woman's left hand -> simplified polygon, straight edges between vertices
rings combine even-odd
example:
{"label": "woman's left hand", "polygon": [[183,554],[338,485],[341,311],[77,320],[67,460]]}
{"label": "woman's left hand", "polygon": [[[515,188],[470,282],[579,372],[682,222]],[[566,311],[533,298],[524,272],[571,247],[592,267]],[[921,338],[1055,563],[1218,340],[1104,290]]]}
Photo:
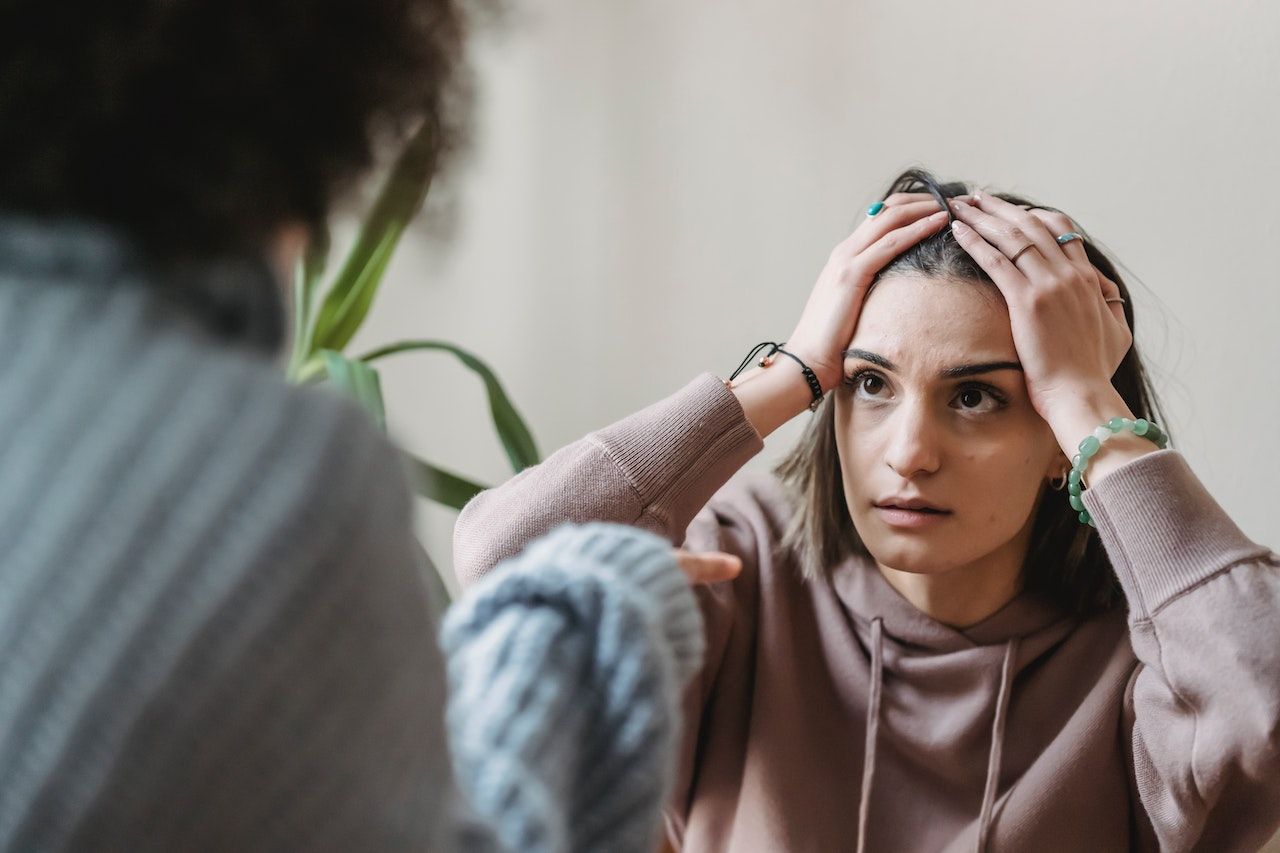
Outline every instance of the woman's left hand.
{"label": "woman's left hand", "polygon": [[951,205],[959,222],[952,226],[956,241],[992,278],[1008,305],[1014,342],[1023,370],[1030,399],[1039,414],[1051,424],[1088,402],[1115,395],[1110,381],[1133,342],[1121,302],[1105,302],[1120,297],[1119,287],[1091,264],[1079,239],[1059,246],[1056,237],[1077,230],[1069,218],[1055,211],[1021,208],[989,194],[975,194],[975,205],[956,200]]}

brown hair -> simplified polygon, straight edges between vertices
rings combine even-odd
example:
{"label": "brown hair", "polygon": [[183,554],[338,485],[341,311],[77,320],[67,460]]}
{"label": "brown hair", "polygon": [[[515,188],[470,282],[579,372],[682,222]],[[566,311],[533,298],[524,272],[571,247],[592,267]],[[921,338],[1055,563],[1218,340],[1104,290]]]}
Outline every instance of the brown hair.
{"label": "brown hair", "polygon": [[[870,556],[853,524],[844,494],[834,428],[834,395],[827,395],[796,445],[774,470],[793,495],[797,509],[783,537],[782,548],[792,553],[807,578],[818,577],[850,555]],[[1081,619],[1121,606],[1124,599],[1105,551],[1091,527],[1081,524],[1064,496],[1042,500],[1035,514],[1031,542],[1024,566],[1025,588],[1047,598]],[[908,272],[933,277],[991,282],[990,278],[956,242],[949,227],[903,252],[882,270],[878,276]],[[1128,351],[1111,381],[1135,416],[1154,419],[1160,408],[1135,345]],[[925,170],[909,170],[894,180],[884,197],[901,192],[929,192],[945,206],[945,199],[971,191],[964,183],[940,183]],[[1090,261],[1119,287],[1129,328],[1134,329],[1133,307],[1128,288],[1112,262],[1086,234],[1083,244]],[[1012,195],[996,194],[1011,203],[1050,210],[1054,209]]]}

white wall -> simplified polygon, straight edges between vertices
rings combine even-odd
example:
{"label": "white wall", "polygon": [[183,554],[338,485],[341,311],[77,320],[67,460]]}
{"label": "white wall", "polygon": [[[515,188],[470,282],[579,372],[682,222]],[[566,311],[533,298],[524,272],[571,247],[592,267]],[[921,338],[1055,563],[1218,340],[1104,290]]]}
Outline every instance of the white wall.
{"label": "white wall", "polygon": [[[1027,194],[1071,212],[1147,285],[1134,284],[1139,337],[1168,408],[1176,445],[1248,535],[1280,547],[1276,488],[1280,481],[1280,277],[1276,248],[1280,241],[1280,5],[1257,2],[928,2],[895,3],[541,0],[517,6],[504,32],[480,40],[478,138],[457,185],[457,215],[447,244],[420,226],[399,254],[362,342],[372,344],[403,337],[443,337],[469,347],[493,364],[533,426],[544,454],[673,391],[703,369],[727,375],[752,344],[788,334],[824,258],[891,176],[911,163]],[[393,432],[422,455],[492,484],[509,476],[476,381],[444,356],[411,356],[385,369]],[[424,510],[429,549],[447,564],[450,512]],[[773,438],[761,464],[777,457],[797,432],[801,418]]]}

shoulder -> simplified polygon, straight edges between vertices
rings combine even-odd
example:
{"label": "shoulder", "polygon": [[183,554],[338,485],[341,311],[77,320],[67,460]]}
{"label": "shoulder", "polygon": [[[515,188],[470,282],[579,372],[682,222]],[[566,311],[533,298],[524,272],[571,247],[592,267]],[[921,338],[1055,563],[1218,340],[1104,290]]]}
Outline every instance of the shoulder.
{"label": "shoulder", "polygon": [[278,364],[231,351],[205,358],[193,372],[192,385],[202,390],[181,409],[172,411],[174,420],[189,420],[189,429],[203,432],[216,422],[220,436],[217,449],[229,465],[239,460],[246,478],[240,485],[248,492],[271,490],[293,498],[285,503],[300,511],[354,511],[369,503],[374,492],[382,496],[375,502],[385,510],[390,502],[406,512],[409,505],[408,472],[397,449],[368,414],[333,388],[325,386],[300,386],[286,381]]}
{"label": "shoulder", "polygon": [[412,509],[407,473],[401,456],[370,416],[331,388],[288,383],[279,364],[260,355],[175,335],[156,335],[148,346],[135,352],[141,363],[116,392],[129,400],[131,412],[102,424],[120,469],[133,472],[122,483],[137,517],[127,521],[176,537],[202,536],[206,553],[239,553],[237,570],[255,585],[296,583],[303,576],[344,574],[354,558],[372,572],[375,563],[400,562],[412,541]]}
{"label": "shoulder", "polygon": [[[325,387],[297,387],[274,376],[249,379],[270,400],[276,415],[269,439],[276,450],[262,462],[278,470],[281,482],[271,485],[262,477],[248,484],[251,490],[277,488],[289,498],[282,504],[279,523],[298,536],[312,535],[320,526],[348,530],[348,535],[382,551],[403,540],[412,541],[412,501],[408,470],[402,455],[368,413],[335,390]],[[245,447],[255,446],[251,415],[247,412],[242,425]]]}
{"label": "shoulder", "polygon": [[705,516],[722,525],[750,528],[757,538],[772,542],[780,541],[795,510],[794,500],[781,480],[770,471],[744,470],[734,475],[725,485],[712,496],[701,516]]}

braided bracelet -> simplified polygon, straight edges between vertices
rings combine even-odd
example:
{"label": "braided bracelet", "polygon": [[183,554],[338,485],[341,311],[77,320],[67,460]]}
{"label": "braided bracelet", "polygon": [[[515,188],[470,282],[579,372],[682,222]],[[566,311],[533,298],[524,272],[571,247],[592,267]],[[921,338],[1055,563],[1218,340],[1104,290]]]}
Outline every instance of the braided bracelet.
{"label": "braided bracelet", "polygon": [[742,363],[730,376],[725,382],[726,387],[732,388],[732,382],[748,365],[759,351],[767,347],[771,349],[756,363],[761,367],[768,367],[773,363],[775,354],[780,353],[787,356],[797,362],[800,366],[804,377],[809,386],[813,398],[808,408],[811,412],[816,411],[823,399],[823,391],[820,383],[815,373],[799,357],[781,348],[786,343],[762,342],[752,349]]}
{"label": "braided bracelet", "polygon": [[1081,441],[1078,447],[1079,453],[1072,458],[1072,468],[1068,475],[1067,488],[1071,507],[1079,513],[1079,522],[1096,527],[1084,505],[1081,496],[1085,487],[1084,474],[1089,462],[1098,452],[1103,444],[1122,430],[1128,430],[1155,443],[1159,449],[1165,449],[1169,442],[1168,436],[1158,425],[1143,418],[1134,419],[1115,417],[1096,428],[1092,434]]}

